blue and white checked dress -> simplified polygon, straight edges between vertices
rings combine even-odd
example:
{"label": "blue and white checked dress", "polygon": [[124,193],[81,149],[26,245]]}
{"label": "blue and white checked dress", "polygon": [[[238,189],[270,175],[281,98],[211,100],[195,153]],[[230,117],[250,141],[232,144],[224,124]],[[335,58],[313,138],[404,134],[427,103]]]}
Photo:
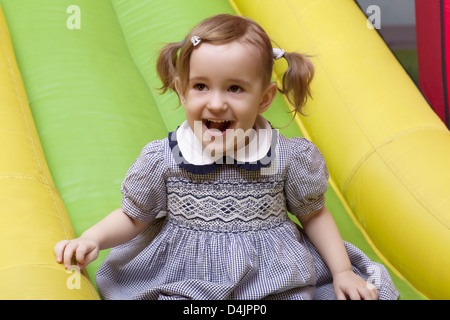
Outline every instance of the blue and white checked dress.
{"label": "blue and white checked dress", "polygon": [[[199,167],[177,163],[172,151],[176,145],[176,136],[152,142],[147,145],[128,171],[122,187],[122,209],[131,217],[152,222],[149,228],[130,242],[113,248],[96,274],[97,287],[104,299],[335,299],[330,272],[307,237],[296,224],[289,219],[287,211],[298,216],[324,207],[328,176],[324,159],[314,144],[303,138],[286,139],[283,135],[277,135],[276,146],[271,148],[270,152],[274,159],[268,168],[233,164],[209,165]],[[381,265],[372,261],[356,247],[344,242],[355,272],[378,287],[380,299],[396,299],[399,295],[386,269]],[[165,212],[166,216],[159,218],[161,212]]]}

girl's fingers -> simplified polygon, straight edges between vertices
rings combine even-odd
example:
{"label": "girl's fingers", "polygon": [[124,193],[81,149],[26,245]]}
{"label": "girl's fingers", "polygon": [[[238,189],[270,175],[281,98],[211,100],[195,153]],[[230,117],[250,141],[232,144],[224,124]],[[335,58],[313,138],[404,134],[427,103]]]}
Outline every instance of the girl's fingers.
{"label": "girl's fingers", "polygon": [[75,240],[64,240],[60,241],[55,245],[54,250],[56,257],[56,261],[59,263],[64,263],[64,267],[67,268],[71,267],[73,256],[77,262],[77,266],[83,268],[98,257],[98,249],[96,245],[74,239]]}
{"label": "girl's fingers", "polygon": [[56,261],[59,263],[61,263],[63,258],[63,253],[66,246],[69,242],[69,240],[62,240],[57,243],[54,248],[54,252],[56,257]]}
{"label": "girl's fingers", "polygon": [[361,298],[360,294],[356,288],[353,288],[349,290],[348,295],[349,299],[352,300],[361,300]]}
{"label": "girl's fingers", "polygon": [[80,268],[84,268],[85,267],[92,262],[97,259],[98,255],[98,250],[95,248],[83,256],[83,261],[81,261],[77,259],[77,264]]}
{"label": "girl's fingers", "polygon": [[372,284],[368,282],[366,283],[366,287],[361,290],[360,291],[361,297],[365,299],[366,300],[377,300],[378,298],[378,291],[376,287]]}
{"label": "girl's fingers", "polygon": [[85,261],[85,257],[87,253],[87,249],[85,245],[83,246],[79,245],[76,250],[75,256],[76,254],[76,260],[79,265],[84,265]]}
{"label": "girl's fingers", "polygon": [[72,263],[72,257],[73,257],[78,246],[78,244],[73,241],[72,242],[68,242],[70,243],[66,245],[64,253],[64,266],[67,268],[69,268]]}
{"label": "girl's fingers", "polygon": [[346,300],[346,296],[342,290],[340,289],[336,290],[335,292],[337,300]]}

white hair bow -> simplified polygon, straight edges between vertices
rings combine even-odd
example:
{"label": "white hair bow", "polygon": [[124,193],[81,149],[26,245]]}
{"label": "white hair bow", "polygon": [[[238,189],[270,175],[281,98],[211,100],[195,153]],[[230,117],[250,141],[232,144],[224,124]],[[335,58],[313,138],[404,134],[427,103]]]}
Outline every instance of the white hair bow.
{"label": "white hair bow", "polygon": [[284,57],[285,51],[282,49],[277,48],[273,48],[273,57],[276,61],[277,60],[281,58]]}
{"label": "white hair bow", "polygon": [[199,44],[201,40],[200,37],[196,36],[193,36],[191,39],[191,41],[194,47],[198,45]]}

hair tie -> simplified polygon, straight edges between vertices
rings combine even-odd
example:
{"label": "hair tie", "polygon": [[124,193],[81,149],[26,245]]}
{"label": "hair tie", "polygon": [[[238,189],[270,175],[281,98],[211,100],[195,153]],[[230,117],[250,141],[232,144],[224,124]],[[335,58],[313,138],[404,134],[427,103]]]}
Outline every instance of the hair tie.
{"label": "hair tie", "polygon": [[285,51],[282,49],[277,48],[273,48],[273,57],[276,61],[277,60],[281,58],[284,57]]}
{"label": "hair tie", "polygon": [[191,41],[194,47],[198,45],[199,44],[201,40],[200,37],[196,36],[193,36],[191,39]]}

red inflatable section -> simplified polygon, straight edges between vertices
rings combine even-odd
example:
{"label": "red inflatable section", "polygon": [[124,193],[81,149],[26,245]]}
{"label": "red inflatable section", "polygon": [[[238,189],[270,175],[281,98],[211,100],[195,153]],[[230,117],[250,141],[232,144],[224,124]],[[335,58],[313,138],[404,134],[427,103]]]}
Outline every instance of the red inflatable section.
{"label": "red inflatable section", "polygon": [[424,95],[436,113],[450,129],[449,116],[450,68],[450,0],[415,0],[417,44],[418,56],[419,86]]}

